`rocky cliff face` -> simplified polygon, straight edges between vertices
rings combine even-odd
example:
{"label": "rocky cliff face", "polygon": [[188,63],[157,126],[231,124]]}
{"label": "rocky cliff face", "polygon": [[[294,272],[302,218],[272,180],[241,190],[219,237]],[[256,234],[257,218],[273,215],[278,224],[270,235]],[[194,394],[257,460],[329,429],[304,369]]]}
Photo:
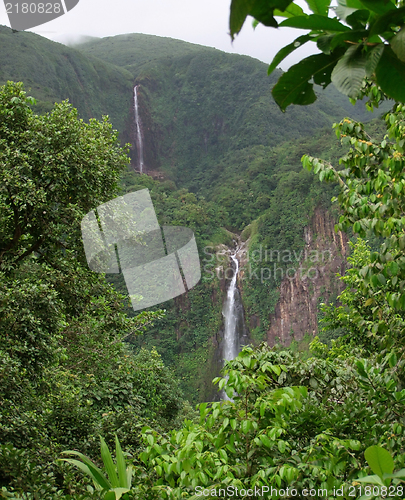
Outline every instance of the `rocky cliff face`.
{"label": "rocky cliff face", "polygon": [[277,341],[287,345],[294,339],[301,340],[306,332],[314,336],[318,330],[317,324],[318,306],[319,302],[326,302],[332,296],[341,292],[344,284],[336,278],[336,273],[344,274],[348,252],[347,237],[343,232],[335,233],[334,228],[335,222],[330,214],[322,208],[317,208],[309,224],[304,230],[305,248],[302,254],[299,270],[284,278],[280,286],[280,298],[276,306],[274,314],[270,314],[270,327],[267,333],[267,342],[273,346]]}

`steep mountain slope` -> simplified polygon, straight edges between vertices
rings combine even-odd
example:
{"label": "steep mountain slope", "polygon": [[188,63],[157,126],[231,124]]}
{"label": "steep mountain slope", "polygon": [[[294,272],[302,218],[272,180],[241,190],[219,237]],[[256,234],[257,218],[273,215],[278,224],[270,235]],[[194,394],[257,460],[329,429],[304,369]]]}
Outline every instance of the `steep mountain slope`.
{"label": "steep mountain slope", "polygon": [[125,130],[128,113],[132,100],[132,76],[128,71],[90,56],[85,56],[76,50],[48,40],[38,35],[27,32],[19,32],[13,33],[11,29],[0,25],[0,84],[4,84],[8,80],[23,81],[26,87],[37,100],[36,111],[41,113],[52,108],[54,102],[69,99],[72,104],[77,107],[82,118],[87,119],[91,117],[101,118],[103,114],[108,114],[115,128],[121,131]]}
{"label": "steep mountain slope", "polygon": [[[77,45],[77,49],[88,55],[121,65],[133,74],[136,84],[140,85],[138,91],[146,155],[145,163],[149,170],[161,169],[179,184],[198,193],[207,174],[224,154],[255,145],[273,146],[286,140],[312,134],[315,130],[331,124],[347,114],[347,104],[335,90],[323,93],[318,101],[310,107],[291,107],[285,114],[280,111],[271,96],[271,89],[280,74],[267,77],[267,65],[250,57],[229,54],[213,49],[155,36],[131,34],[113,37]],[[356,116],[364,117],[363,107],[357,106],[349,110]],[[132,155],[135,169],[137,164],[137,150]]]}

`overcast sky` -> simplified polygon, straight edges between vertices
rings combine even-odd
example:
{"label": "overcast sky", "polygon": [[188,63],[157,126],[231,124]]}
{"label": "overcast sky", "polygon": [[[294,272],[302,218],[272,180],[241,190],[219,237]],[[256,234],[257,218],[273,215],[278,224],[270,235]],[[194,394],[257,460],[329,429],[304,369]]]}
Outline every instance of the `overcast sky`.
{"label": "overcast sky", "polygon": [[[248,55],[269,63],[280,48],[302,34],[301,30],[267,28],[260,25],[253,31],[251,19],[247,20],[240,34],[232,45],[228,32],[228,24],[230,0],[80,0],[77,6],[65,15],[31,30],[45,37],[62,42],[80,35],[88,35],[102,37],[128,33],[142,33],[169,37],[209,46],[225,51]],[[316,49],[313,44],[308,44],[287,59],[281,67],[285,69]],[[10,26],[4,4],[0,3],[0,24]]]}

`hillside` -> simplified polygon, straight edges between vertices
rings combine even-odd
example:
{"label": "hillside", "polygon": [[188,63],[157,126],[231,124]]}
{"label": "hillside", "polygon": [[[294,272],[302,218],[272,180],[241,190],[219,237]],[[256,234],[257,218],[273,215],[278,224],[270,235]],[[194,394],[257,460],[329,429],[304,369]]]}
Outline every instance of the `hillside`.
{"label": "hillside", "polygon": [[[157,181],[130,170],[122,179],[124,193],[147,187],[151,190],[160,224],[186,225],[195,231],[201,258],[205,258],[205,249],[220,244],[230,245],[242,232],[252,250],[262,245],[299,252],[305,244],[304,234],[319,206],[323,207],[323,218],[327,218],[333,186],[327,189],[301,168],[300,158],[305,152],[330,159],[338,158],[340,149],[329,125],[352,111],[356,117],[365,117],[363,108],[350,106],[333,90],[323,93],[312,107],[291,107],[283,115],[272,100],[271,89],[278,74],[268,78],[266,65],[257,60],[171,39],[135,34],[88,41],[71,48],[30,33],[14,33],[4,26],[0,31],[1,42],[6,49],[0,55],[0,81],[22,80],[38,102],[35,111],[42,112],[52,107],[52,102],[69,98],[84,119],[108,114],[125,142],[136,143],[133,102],[133,85],[137,84],[146,170],[164,181]],[[228,281],[214,276],[211,269],[206,269],[200,284],[186,295],[162,305],[167,310],[166,317],[136,341],[136,346],[156,346],[166,363],[174,368],[188,399],[196,401],[212,398],[211,375],[220,369],[220,349],[223,332],[222,304]],[[240,285],[251,338],[256,341],[275,338],[268,328],[280,297],[280,280],[273,279],[262,282],[247,279]],[[332,269],[313,297],[312,317],[317,317],[317,301],[325,289],[329,298],[336,295],[334,274]],[[124,292],[122,276],[109,276],[110,280]],[[299,319],[293,309],[286,324],[297,325]],[[137,166],[137,150],[133,145],[131,153],[133,167]],[[295,325],[298,340],[308,329]]]}
{"label": "hillside", "polygon": [[137,74],[142,66],[147,63],[164,59],[195,54],[203,51],[212,54],[219,51],[215,49],[170,38],[135,33],[90,40],[74,44],[73,46],[87,55],[93,56],[112,64],[125,68],[133,74]]}
{"label": "hillside", "polygon": [[90,56],[85,56],[78,51],[29,32],[19,32],[13,33],[11,29],[0,25],[0,85],[4,84],[8,80],[24,82],[26,88],[37,100],[35,111],[40,113],[50,110],[55,102],[67,99],[78,109],[81,117],[87,120],[92,117],[99,118],[104,114],[108,114],[115,128],[121,131],[125,130],[128,109],[131,105],[132,83],[131,74],[126,70]]}
{"label": "hillside", "polygon": [[[132,73],[139,88],[139,97],[146,153],[145,163],[149,170],[162,169],[168,177],[197,193],[201,187],[201,180],[214,166],[223,155],[255,145],[274,146],[290,139],[313,134],[315,130],[328,126],[349,113],[357,119],[369,118],[360,103],[354,108],[333,89],[323,93],[317,102],[310,107],[293,107],[283,114],[271,98],[271,89],[280,74],[276,71],[271,77],[267,77],[267,65],[250,57],[224,53],[218,50],[156,36],[133,34],[106,38],[81,44],[75,47],[84,54],[95,56],[107,62],[118,64]],[[135,167],[137,154],[134,150],[132,156]]]}

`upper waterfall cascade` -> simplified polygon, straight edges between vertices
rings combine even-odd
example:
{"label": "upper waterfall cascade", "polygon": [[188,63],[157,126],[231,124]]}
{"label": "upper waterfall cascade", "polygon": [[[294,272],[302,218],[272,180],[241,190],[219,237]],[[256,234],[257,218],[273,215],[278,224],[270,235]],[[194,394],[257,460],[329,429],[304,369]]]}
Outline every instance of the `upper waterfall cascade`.
{"label": "upper waterfall cascade", "polygon": [[136,134],[136,138],[138,146],[138,150],[139,168],[140,173],[143,173],[144,160],[143,157],[143,142],[141,130],[141,125],[138,106],[138,84],[134,88],[134,104],[135,114]]}

